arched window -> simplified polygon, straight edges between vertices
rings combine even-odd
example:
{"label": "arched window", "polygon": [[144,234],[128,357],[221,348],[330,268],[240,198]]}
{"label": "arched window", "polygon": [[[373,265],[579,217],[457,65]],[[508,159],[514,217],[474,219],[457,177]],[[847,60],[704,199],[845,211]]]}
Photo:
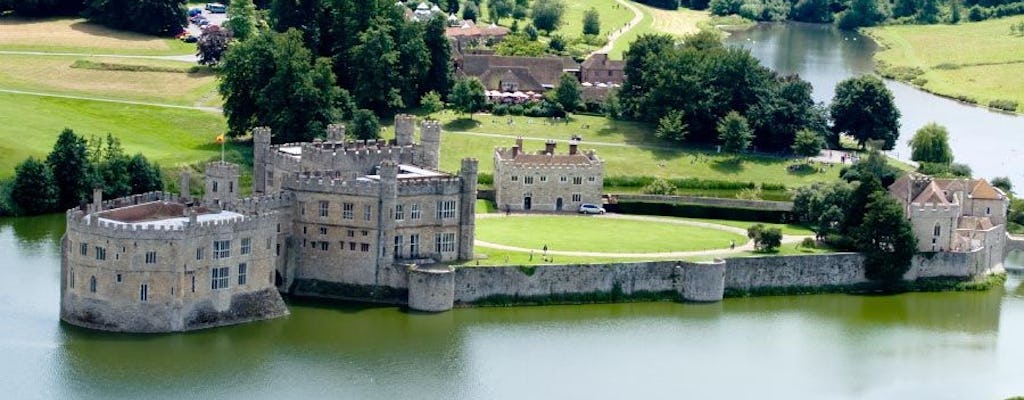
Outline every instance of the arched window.
{"label": "arched window", "polygon": [[97,288],[97,281],[95,277],[96,276],[91,276],[90,278],[89,289],[90,287],[90,292],[95,293]]}
{"label": "arched window", "polygon": [[936,236],[941,236],[941,226],[937,223],[936,223],[933,229],[933,235]]}

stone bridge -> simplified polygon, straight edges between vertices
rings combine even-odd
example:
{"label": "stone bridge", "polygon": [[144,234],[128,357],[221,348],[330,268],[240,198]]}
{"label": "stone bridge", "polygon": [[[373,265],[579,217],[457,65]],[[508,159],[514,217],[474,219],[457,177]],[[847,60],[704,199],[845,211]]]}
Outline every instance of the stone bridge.
{"label": "stone bridge", "polygon": [[1004,251],[1007,255],[1012,251],[1016,250],[1020,251],[1024,251],[1024,237],[1011,235],[1012,234],[1007,233],[1007,238]]}

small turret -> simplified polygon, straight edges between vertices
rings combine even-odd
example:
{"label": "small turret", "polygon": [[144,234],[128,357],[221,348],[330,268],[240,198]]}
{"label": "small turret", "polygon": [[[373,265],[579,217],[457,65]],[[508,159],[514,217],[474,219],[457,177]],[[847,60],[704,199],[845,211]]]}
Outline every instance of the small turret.
{"label": "small turret", "polygon": [[329,124],[327,128],[327,142],[343,142],[345,139],[345,125],[341,124]]}
{"label": "small turret", "polygon": [[233,202],[238,198],[239,184],[238,186],[239,176],[238,165],[231,163],[218,161],[207,164],[205,172],[205,184],[204,203],[220,204]]}
{"label": "small turret", "polygon": [[441,135],[441,126],[439,121],[424,120],[421,126],[421,151],[420,166],[424,168],[436,170],[439,168]]}
{"label": "small turret", "polygon": [[253,153],[253,191],[257,194],[261,194],[266,193],[268,187],[266,166],[269,161],[269,156],[271,141],[271,130],[267,127],[257,127],[252,130],[254,144]]}
{"label": "small turret", "polygon": [[474,255],[475,215],[475,207],[477,195],[478,160],[474,158],[465,158],[461,160],[461,167],[459,173],[462,183],[462,189],[460,199],[460,211],[459,240],[458,244],[459,254],[459,259],[466,260],[472,259]]}
{"label": "small turret", "polygon": [[545,142],[545,154],[550,155],[554,155],[555,150],[556,146],[556,142],[554,140],[550,139]]}
{"label": "small turret", "polygon": [[187,171],[183,171],[180,176],[179,193],[182,202],[188,202],[191,200],[190,189],[190,175]]}
{"label": "small turret", "polygon": [[398,146],[405,146],[413,144],[413,140],[415,128],[415,117],[407,114],[399,114],[395,116],[395,130],[396,134],[395,141]]}
{"label": "small turret", "polygon": [[95,187],[93,190],[93,205],[92,203],[93,212],[98,212],[103,210],[102,199],[103,199],[102,192],[102,187]]}

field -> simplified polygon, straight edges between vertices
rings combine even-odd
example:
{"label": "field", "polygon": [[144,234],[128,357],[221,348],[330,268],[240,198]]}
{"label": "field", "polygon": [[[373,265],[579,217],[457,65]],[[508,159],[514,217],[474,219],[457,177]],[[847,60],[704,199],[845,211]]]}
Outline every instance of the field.
{"label": "field", "polygon": [[1020,72],[1024,66],[1024,38],[1018,35],[1011,35],[1010,25],[1024,22],[1024,18],[1018,16],[977,22],[967,22],[956,25],[898,25],[870,28],[865,31],[885,48],[876,54],[882,73],[917,85],[928,91],[953,98],[969,98],[981,105],[987,105],[992,100],[1012,100],[1018,102],[1018,111],[1024,104],[1024,76]]}
{"label": "field", "polygon": [[[625,25],[633,18],[633,12],[619,4],[614,0],[572,0],[565,2],[566,8],[562,18],[562,24],[552,34],[561,34],[568,38],[582,36],[582,22],[585,11],[594,7],[600,15],[601,36],[605,36]],[[485,23],[491,22],[487,14],[487,1],[481,3],[480,22]],[[513,23],[513,18],[503,18],[497,24],[508,27]],[[528,23],[533,23],[528,15],[526,20],[520,20],[519,25],[521,29]]]}
{"label": "field", "polygon": [[66,52],[96,54],[145,55],[182,55],[195,53],[194,44],[187,44],[176,40],[143,35],[109,29],[98,25],[89,23],[82,19],[53,19],[31,20],[12,18],[0,19],[0,51]]}
{"label": "field", "polygon": [[613,253],[641,253],[706,250],[728,248],[731,240],[741,244],[746,242],[746,238],[735,233],[722,230],[665,222],[639,221],[605,217],[583,216],[520,216],[508,217],[479,218],[476,223],[476,239],[487,242],[516,247],[535,249],[539,252],[546,245],[549,250]]}
{"label": "field", "polygon": [[[76,133],[87,136],[113,134],[121,139],[127,153],[141,152],[164,167],[205,160],[219,155],[219,147],[214,142],[214,137],[226,129],[223,117],[219,114],[200,111],[37,96],[0,93],[0,121],[11,121],[0,126],[0,177],[11,177],[15,165],[28,156],[44,157],[49,152],[59,133],[66,127],[74,129]],[[250,152],[245,145],[238,145],[238,152]]]}

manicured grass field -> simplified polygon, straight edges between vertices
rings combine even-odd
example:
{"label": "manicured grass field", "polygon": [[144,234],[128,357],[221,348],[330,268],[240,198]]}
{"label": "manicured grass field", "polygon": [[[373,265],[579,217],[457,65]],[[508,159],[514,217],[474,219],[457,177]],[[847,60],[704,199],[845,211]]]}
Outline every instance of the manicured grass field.
{"label": "manicured grass field", "polygon": [[745,237],[729,232],[707,228],[660,222],[627,220],[590,216],[531,216],[527,217],[502,217],[478,219],[476,223],[476,239],[492,243],[541,250],[546,244],[549,250],[602,252],[637,253],[702,250],[728,248],[731,240],[739,243],[747,242]]}
{"label": "manicured grass field", "polygon": [[772,229],[772,227],[781,229],[784,235],[799,235],[812,236],[816,233],[804,226],[795,224],[788,224],[768,223],[748,221],[741,221],[699,218],[680,218],[685,220],[711,223],[735,227],[737,228],[746,229],[753,225],[760,223]]}
{"label": "manicured grass field", "polygon": [[[582,23],[584,12],[592,7],[598,11],[601,28],[601,35],[606,36],[611,32],[627,24],[633,17],[632,11],[620,5],[614,0],[565,0],[566,8],[562,18],[562,25],[551,34],[561,34],[568,38],[572,38],[582,36]],[[480,23],[491,23],[487,13],[487,1],[481,3]],[[508,27],[513,23],[513,18],[503,18],[497,24]],[[519,20],[519,28],[525,28],[526,24],[533,22],[528,15],[526,20]]]}
{"label": "manicured grass field", "polygon": [[652,29],[657,32],[665,33],[680,36],[696,33],[700,30],[701,25],[710,20],[712,15],[706,10],[693,10],[685,8],[680,8],[676,10],[669,10],[653,7],[637,3],[633,3],[641,8],[653,18]]}
{"label": "manicured grass field", "polygon": [[79,19],[58,18],[29,20],[16,18],[0,18],[0,50],[21,51],[66,52],[98,54],[149,55],[182,55],[195,53],[195,45],[168,38],[161,38],[111,29]]}
{"label": "manicured grass field", "polygon": [[925,72],[918,77],[926,80],[922,87],[926,90],[950,97],[966,96],[975,99],[979,104],[987,105],[990,100],[999,99],[1014,100],[1018,102],[1018,111],[1024,106],[1024,75],[1020,74],[1024,66],[1024,38],[1011,34],[1010,26],[1024,21],[1022,17],[1017,16],[976,22],[964,22],[957,25],[938,24],[934,25],[896,25],[870,28],[865,31],[883,45],[884,49],[875,55],[888,71],[897,68],[918,68]]}
{"label": "manicured grass field", "polygon": [[[109,132],[121,139],[127,153],[141,152],[164,167],[205,160],[218,155],[220,150],[213,139],[226,129],[223,117],[218,114],[200,111],[56,98],[0,93],[0,121],[8,121],[0,125],[0,177],[12,176],[14,166],[28,156],[45,157],[61,131],[66,127],[74,129],[79,135],[105,135]],[[239,153],[252,153],[246,145],[232,145]]]}
{"label": "manicured grass field", "polygon": [[[183,72],[193,64],[174,61],[93,57],[16,55],[3,55],[0,59],[0,88],[62,94],[191,106],[204,99],[216,96],[216,77],[210,72],[190,73]],[[95,67],[80,68],[88,62],[123,68],[137,66],[175,69],[180,72],[161,72],[110,70],[99,69]]]}

